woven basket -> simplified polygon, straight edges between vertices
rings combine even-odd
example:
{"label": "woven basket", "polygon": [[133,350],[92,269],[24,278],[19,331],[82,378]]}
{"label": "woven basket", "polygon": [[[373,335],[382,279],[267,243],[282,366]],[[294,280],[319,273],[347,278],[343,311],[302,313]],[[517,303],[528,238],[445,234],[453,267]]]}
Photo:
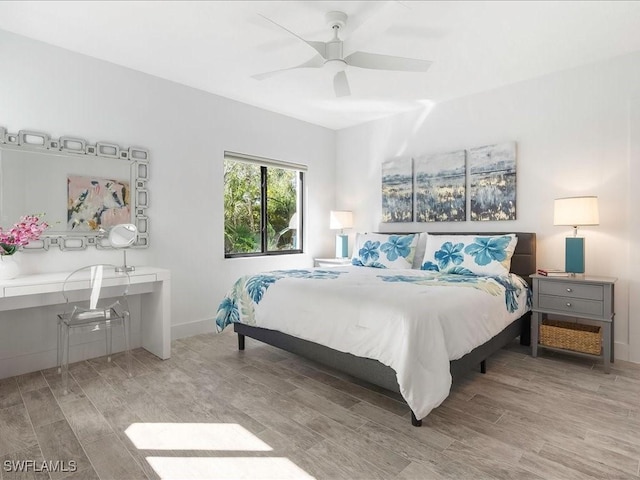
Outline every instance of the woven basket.
{"label": "woven basket", "polygon": [[588,325],[552,320],[544,320],[540,326],[540,344],[553,347],[596,355],[601,355],[601,328],[597,326]]}

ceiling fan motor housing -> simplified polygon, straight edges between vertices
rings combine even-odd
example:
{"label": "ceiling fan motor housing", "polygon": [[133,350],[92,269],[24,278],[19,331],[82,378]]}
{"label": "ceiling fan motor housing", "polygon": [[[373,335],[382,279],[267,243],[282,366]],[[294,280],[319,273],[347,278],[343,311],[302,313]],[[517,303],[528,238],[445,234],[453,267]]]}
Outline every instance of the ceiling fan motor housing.
{"label": "ceiling fan motor housing", "polygon": [[334,38],[325,44],[326,51],[325,52],[325,65],[332,67],[337,71],[343,70],[347,63],[343,59],[343,41],[339,38],[338,33],[340,29],[345,27],[347,19],[347,15],[342,12],[334,11],[326,13],[326,19],[328,26],[334,31]]}
{"label": "ceiling fan motor housing", "polygon": [[326,43],[326,61],[343,61],[343,45],[342,41],[332,41]]}

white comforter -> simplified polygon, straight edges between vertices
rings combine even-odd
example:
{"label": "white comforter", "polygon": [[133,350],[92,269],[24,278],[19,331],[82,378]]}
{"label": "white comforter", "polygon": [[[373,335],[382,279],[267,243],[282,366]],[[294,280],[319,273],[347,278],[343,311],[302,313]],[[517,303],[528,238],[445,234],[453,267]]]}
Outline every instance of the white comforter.
{"label": "white comforter", "polygon": [[418,270],[389,270],[356,266],[321,269],[275,271],[239,279],[220,305],[216,319],[218,330],[236,321],[281,332],[359,356],[375,359],[395,370],[400,391],[417,418],[423,418],[447,397],[451,384],[449,361],[459,358],[491,338],[529,309],[528,292],[525,282],[517,276],[487,277],[448,275]]}

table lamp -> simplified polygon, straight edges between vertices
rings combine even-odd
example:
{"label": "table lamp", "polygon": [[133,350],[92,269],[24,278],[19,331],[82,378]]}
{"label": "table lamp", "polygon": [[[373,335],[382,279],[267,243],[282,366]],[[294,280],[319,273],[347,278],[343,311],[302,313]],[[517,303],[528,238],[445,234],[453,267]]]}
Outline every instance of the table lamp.
{"label": "table lamp", "polygon": [[582,196],[578,197],[559,198],[554,201],[554,225],[569,226],[574,226],[573,237],[567,237],[565,245],[565,271],[571,273],[584,273],[585,269],[584,264],[584,238],[577,236],[578,226],[598,225],[599,221],[598,200],[596,196]]}
{"label": "table lamp", "polygon": [[330,211],[330,229],[335,230],[340,230],[340,234],[336,235],[336,258],[343,258],[348,257],[348,235],[342,233],[344,229],[353,227],[353,215],[351,211]]}

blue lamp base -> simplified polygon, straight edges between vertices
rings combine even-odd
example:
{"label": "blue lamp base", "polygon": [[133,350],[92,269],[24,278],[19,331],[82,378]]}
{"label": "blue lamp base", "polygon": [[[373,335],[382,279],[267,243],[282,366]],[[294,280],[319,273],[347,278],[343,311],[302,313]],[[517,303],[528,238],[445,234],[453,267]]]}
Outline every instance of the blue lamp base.
{"label": "blue lamp base", "polygon": [[348,235],[344,234],[337,234],[336,237],[336,258],[344,258],[348,257]]}
{"label": "blue lamp base", "polygon": [[565,271],[571,273],[584,273],[585,269],[584,264],[584,238],[578,237],[566,237],[565,254]]}

